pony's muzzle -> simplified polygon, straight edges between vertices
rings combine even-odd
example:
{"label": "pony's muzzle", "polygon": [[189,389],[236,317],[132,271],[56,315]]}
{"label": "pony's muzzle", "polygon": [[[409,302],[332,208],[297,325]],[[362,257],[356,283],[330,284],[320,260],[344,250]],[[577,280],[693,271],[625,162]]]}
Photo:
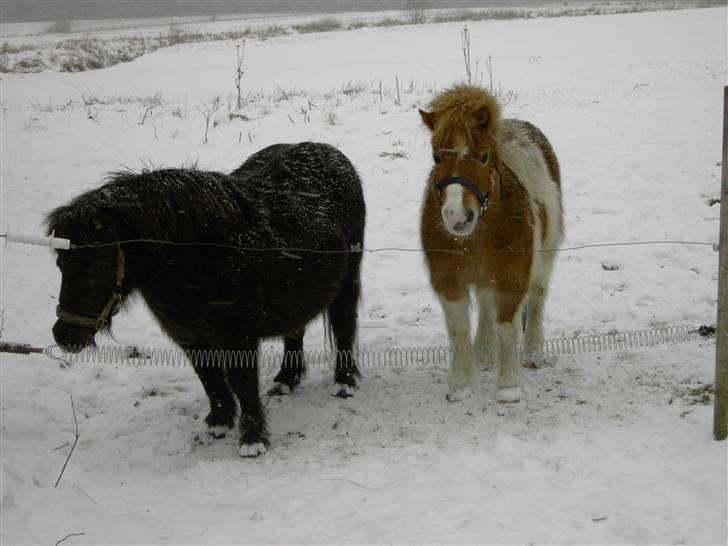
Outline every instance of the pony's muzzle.
{"label": "pony's muzzle", "polygon": [[57,320],[52,329],[53,336],[55,341],[64,351],[75,353],[79,352],[90,345],[94,343],[95,330],[91,328],[71,324],[62,320]]}
{"label": "pony's muzzle", "polygon": [[454,198],[449,195],[442,207],[441,212],[445,228],[451,233],[458,236],[464,236],[468,235],[474,230],[478,217],[476,211],[462,203],[462,189],[458,188],[451,188],[448,194],[456,194],[460,193],[461,195]]}
{"label": "pony's muzzle", "polygon": [[456,230],[462,230],[466,229],[469,224],[472,224],[475,218],[475,212],[471,209],[466,209],[465,220],[462,224],[457,224],[454,226]]}

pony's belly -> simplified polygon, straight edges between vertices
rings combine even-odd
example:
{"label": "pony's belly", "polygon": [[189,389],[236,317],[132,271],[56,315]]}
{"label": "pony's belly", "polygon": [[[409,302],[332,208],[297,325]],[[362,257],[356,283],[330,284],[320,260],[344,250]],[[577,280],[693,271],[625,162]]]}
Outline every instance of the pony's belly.
{"label": "pony's belly", "polygon": [[294,268],[263,267],[258,274],[240,276],[233,282],[217,278],[194,279],[187,283],[182,291],[141,291],[149,307],[166,332],[179,343],[202,337],[217,337],[217,333],[236,331],[242,336],[254,338],[269,337],[284,335],[304,326],[327,309],[340,289],[346,270],[346,260],[318,260],[302,263]]}

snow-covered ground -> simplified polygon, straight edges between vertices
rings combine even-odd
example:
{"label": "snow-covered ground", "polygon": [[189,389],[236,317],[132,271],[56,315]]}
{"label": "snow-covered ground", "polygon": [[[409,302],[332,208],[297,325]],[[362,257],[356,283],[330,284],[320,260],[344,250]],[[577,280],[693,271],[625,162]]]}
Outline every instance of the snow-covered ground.
{"label": "snow-covered ground", "polygon": [[[266,399],[273,444],[268,454],[256,460],[239,459],[233,437],[210,442],[202,432],[207,401],[192,369],[88,364],[65,368],[43,356],[0,355],[1,422],[0,543],[7,544],[63,544],[378,543],[726,544],[726,444],[712,441],[712,408],[702,395],[714,369],[714,341],[697,339],[689,343],[643,350],[559,357],[553,367],[525,371],[526,397],[519,405],[496,404],[492,371],[480,374],[473,398],[461,403],[446,403],[446,365],[365,368],[363,384],[352,400],[330,397],[331,371],[314,368],[293,396]],[[2,75],[2,230],[38,234],[43,215],[121,167],[176,166],[197,162],[201,168],[232,170],[251,153],[271,143],[318,139],[334,144],[350,157],[363,178],[368,208],[366,248],[418,248],[419,200],[432,155],[417,112],[437,90],[464,78],[459,24],[439,24],[287,36],[246,44],[243,118],[228,118],[234,107],[235,42],[205,43],[168,48],[112,68],[75,74]],[[550,137],[562,164],[568,247],[594,243],[657,240],[717,241],[720,158],[722,92],[726,81],[726,8],[612,16],[471,23],[472,55],[481,72],[491,57],[494,83],[506,97],[505,114],[533,121]],[[547,338],[715,321],[717,255],[709,246],[655,245],[572,250],[559,255],[546,315]],[[360,346],[378,348],[446,345],[443,317],[429,286],[421,254],[414,252],[377,252],[364,255]],[[60,278],[49,250],[11,244],[2,249],[2,340],[49,346]],[[170,346],[140,301],[115,322],[115,339],[104,344]],[[80,440],[57,488],[53,488],[75,436],[70,395],[75,402]],[[324,349],[323,327],[316,322],[307,333],[307,348]],[[204,144],[205,116],[216,96],[222,101]],[[265,387],[270,384],[275,368],[261,371]]]}

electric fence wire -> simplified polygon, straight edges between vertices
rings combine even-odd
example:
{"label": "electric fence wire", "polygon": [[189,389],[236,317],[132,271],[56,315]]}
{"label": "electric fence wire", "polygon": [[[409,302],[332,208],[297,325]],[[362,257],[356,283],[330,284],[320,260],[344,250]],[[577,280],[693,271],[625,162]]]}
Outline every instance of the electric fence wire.
{"label": "electric fence wire", "polygon": [[[125,244],[156,244],[181,247],[191,247],[195,246],[223,248],[243,252],[263,252],[332,254],[393,252],[416,253],[433,252],[463,254],[481,254],[485,253],[498,254],[523,252],[523,250],[513,249],[492,250],[488,251],[473,249],[461,250],[432,248],[390,247],[369,248],[355,245],[348,249],[317,249],[297,247],[248,247],[216,242],[180,242],[143,238],[137,238],[103,243],[81,244],[70,243],[70,250],[94,248],[101,248]],[[534,249],[534,252],[545,253],[555,253],[575,251],[596,248],[659,245],[709,246],[717,250],[717,243],[704,241],[656,240],[596,243],[577,244],[573,246],[554,249]],[[44,244],[43,241],[52,241],[53,236],[37,238],[37,242],[29,244],[41,244],[53,247],[50,243]],[[9,242],[8,234],[0,234],[0,238],[4,238]]]}

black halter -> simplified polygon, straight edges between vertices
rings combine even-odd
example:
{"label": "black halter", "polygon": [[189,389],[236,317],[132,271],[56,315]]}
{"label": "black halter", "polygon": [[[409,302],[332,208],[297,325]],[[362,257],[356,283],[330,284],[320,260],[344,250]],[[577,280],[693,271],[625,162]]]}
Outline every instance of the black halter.
{"label": "black halter", "polygon": [[480,205],[480,210],[479,219],[483,216],[488,206],[491,190],[484,194],[473,181],[465,177],[459,176],[450,176],[438,182],[435,186],[437,190],[440,201],[442,204],[442,198],[441,194],[443,189],[451,185],[458,184],[468,189],[474,193]]}
{"label": "black halter", "polygon": [[69,324],[93,329],[97,332],[109,322],[110,318],[118,313],[122,298],[122,283],[125,273],[125,256],[120,246],[117,244],[117,260],[116,283],[111,295],[98,317],[94,318],[67,312],[58,305],[56,309],[56,315],[58,319]]}

